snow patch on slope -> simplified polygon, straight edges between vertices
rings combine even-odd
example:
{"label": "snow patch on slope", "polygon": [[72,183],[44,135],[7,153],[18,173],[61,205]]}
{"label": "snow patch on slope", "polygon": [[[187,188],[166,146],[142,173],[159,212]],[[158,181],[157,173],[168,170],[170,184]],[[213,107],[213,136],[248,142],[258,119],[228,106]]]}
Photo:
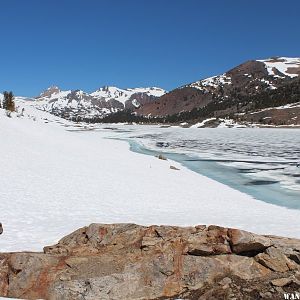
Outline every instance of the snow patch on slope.
{"label": "snow patch on slope", "polygon": [[[260,60],[256,61],[264,63],[269,75],[276,78],[285,78],[285,76],[291,77],[291,78],[299,76],[300,72],[300,58],[276,57],[277,58],[272,58]],[[200,90],[204,92],[208,92],[212,89],[218,88],[219,86],[230,85],[232,84],[232,77],[227,73],[219,75],[200,80],[184,86],[182,87],[192,87]],[[268,85],[268,89],[276,89],[272,82],[263,77],[260,81]],[[253,81],[256,80],[260,80],[257,78],[253,78],[253,75],[245,72],[244,76],[247,77]]]}
{"label": "snow patch on slope", "polygon": [[259,110],[254,112],[250,112],[250,114],[256,114],[264,111],[275,110],[273,109],[280,110],[295,108],[300,108],[300,102],[294,102],[296,103],[292,103],[280,106],[275,107],[271,107],[262,109]]}
{"label": "snow patch on slope", "polygon": [[186,86],[187,87],[191,87],[196,88],[203,91],[207,90],[208,87],[217,88],[218,86],[222,86],[226,84],[230,85],[231,83],[232,85],[231,77],[227,75],[224,72],[224,74],[216,76],[214,76],[201,80],[197,81]]}
{"label": "snow patch on slope", "polygon": [[277,58],[273,58],[261,60],[256,60],[264,63],[268,71],[269,75],[276,77],[281,77],[274,72],[274,69],[277,69],[278,71],[286,76],[293,77],[291,78],[299,76],[300,66],[300,58],[279,57]]}
{"label": "snow patch on slope", "polygon": [[104,99],[107,101],[113,99],[114,99],[120,102],[124,105],[131,95],[132,94],[125,89],[121,89],[116,87],[110,86],[105,86],[90,94],[92,96],[98,99]]}
{"label": "snow patch on slope", "polygon": [[209,118],[204,120],[201,122],[199,122],[189,127],[192,128],[200,128],[204,126],[205,126],[206,123],[213,120],[217,120],[216,119],[214,116],[213,118]]}
{"label": "snow patch on slope", "polygon": [[139,88],[134,88],[122,89],[115,87],[109,86],[105,86],[90,94],[92,96],[99,99],[99,98],[103,98],[107,101],[113,99],[114,99],[120,102],[125,105],[125,102],[130,99],[130,97],[134,94],[139,93],[143,93],[149,96],[152,96],[159,97],[166,93],[166,91],[160,88],[155,87]]}
{"label": "snow patch on slope", "polygon": [[166,93],[166,90],[156,87],[149,87],[145,88],[128,88],[127,90],[132,92],[133,94],[136,93],[144,93],[150,96],[160,97]]}

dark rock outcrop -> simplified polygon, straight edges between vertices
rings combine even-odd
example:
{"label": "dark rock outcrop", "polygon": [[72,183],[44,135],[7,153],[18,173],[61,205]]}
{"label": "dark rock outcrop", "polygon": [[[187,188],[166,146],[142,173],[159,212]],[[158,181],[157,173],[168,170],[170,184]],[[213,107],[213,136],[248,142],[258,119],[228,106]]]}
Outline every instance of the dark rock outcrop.
{"label": "dark rock outcrop", "polygon": [[156,226],[145,227],[133,224],[91,224],[90,226],[79,229],[62,239],[56,245],[44,247],[44,253],[0,253],[0,295],[30,299],[176,299],[283,299],[283,292],[295,292],[300,286],[300,266],[299,262],[300,240],[253,234],[245,231],[214,226],[201,225],[194,227]]}

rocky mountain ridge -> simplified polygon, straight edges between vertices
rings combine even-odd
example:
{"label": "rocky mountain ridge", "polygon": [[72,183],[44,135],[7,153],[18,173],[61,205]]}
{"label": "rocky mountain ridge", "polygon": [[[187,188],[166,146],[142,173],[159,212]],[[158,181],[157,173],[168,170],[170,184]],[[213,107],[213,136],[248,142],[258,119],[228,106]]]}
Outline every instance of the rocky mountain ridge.
{"label": "rocky mountain ridge", "polygon": [[134,224],[92,224],[74,232],[60,240],[57,245],[45,247],[43,253],[0,253],[0,296],[4,296],[31,299],[178,299],[283,299],[283,293],[294,293],[300,288],[300,240],[270,236],[262,236],[236,229],[201,225],[193,227],[161,226],[141,226]]}
{"label": "rocky mountain ridge", "polygon": [[97,122],[135,122],[176,123],[187,122],[191,124],[200,123],[207,119],[230,119],[238,123],[253,123],[269,125],[300,125],[299,105],[300,101],[300,58],[274,57],[269,59],[259,60],[250,60],[222,74],[184,85],[169,92],[157,87],[141,88],[132,88],[122,89],[110,86],[105,86],[91,93],[87,93],[81,90],[70,90],[64,91],[55,86],[49,88],[34,99],[33,103],[37,108],[67,119],[78,121]]}
{"label": "rocky mountain ridge", "polygon": [[35,103],[38,108],[68,119],[85,118],[87,119],[96,117],[101,118],[109,114],[117,112],[126,109],[134,109],[152,101],[165,93],[163,89],[155,87],[141,88],[134,88],[122,89],[115,87],[105,86],[90,94],[80,90],[70,90],[64,91],[56,86],[51,86],[35,98]]}
{"label": "rocky mountain ridge", "polygon": [[[251,109],[248,103],[252,101],[246,101],[245,97],[250,97],[281,88],[284,85],[299,79],[300,71],[300,58],[277,57],[264,60],[254,60],[248,61],[234,68],[223,74],[194,82],[176,89],[164,95],[157,100],[142,107],[135,111],[141,115],[150,115],[156,117],[164,117],[203,108],[212,103],[218,104],[226,109],[224,115],[236,112],[242,112]],[[298,100],[300,102],[300,94]]]}

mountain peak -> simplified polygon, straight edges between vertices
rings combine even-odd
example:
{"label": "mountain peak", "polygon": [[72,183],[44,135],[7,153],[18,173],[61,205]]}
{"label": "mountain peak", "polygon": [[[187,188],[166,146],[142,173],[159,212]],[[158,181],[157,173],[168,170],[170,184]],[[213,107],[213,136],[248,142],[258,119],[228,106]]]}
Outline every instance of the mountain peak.
{"label": "mountain peak", "polygon": [[51,86],[46,89],[48,90],[59,90],[59,87],[55,85],[51,85]]}
{"label": "mountain peak", "polygon": [[[137,113],[141,115],[162,116],[172,115],[190,111],[195,108],[202,109],[210,104],[210,107],[223,107],[232,112],[240,110],[240,103],[242,98],[246,104],[247,99],[263,93],[268,94],[275,90],[280,89],[277,93],[279,95],[285,85],[300,77],[300,58],[280,57],[273,57],[268,59],[258,60],[249,60],[241,64],[222,74],[199,80],[188,84],[171,91],[156,101],[145,105],[139,109]],[[246,111],[247,105],[254,108],[254,104],[248,103],[245,107]],[[283,103],[282,98],[277,101]],[[273,103],[272,99],[268,102]],[[260,104],[262,106],[268,104]]]}
{"label": "mountain peak", "polygon": [[103,85],[105,86],[103,86],[96,90],[98,91],[102,91],[117,90],[121,90],[121,89],[115,86]]}
{"label": "mountain peak", "polygon": [[54,85],[53,85],[49,87],[41,93],[40,94],[38,98],[50,97],[54,94],[58,94],[61,91],[59,87]]}

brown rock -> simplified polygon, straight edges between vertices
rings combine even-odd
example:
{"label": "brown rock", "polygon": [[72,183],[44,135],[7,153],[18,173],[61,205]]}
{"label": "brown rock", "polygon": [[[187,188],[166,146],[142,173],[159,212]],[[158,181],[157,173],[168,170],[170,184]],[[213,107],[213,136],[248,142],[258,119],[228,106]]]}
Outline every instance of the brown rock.
{"label": "brown rock", "polygon": [[287,258],[285,254],[279,249],[274,247],[270,247],[264,252],[266,253],[261,253],[259,254],[255,257],[258,262],[264,266],[276,272],[288,272],[289,270],[293,270],[298,268],[298,265],[294,262]]}
{"label": "brown rock", "polygon": [[163,160],[167,160],[167,158],[161,154],[159,156],[158,154],[158,159]]}
{"label": "brown rock", "polygon": [[228,285],[232,283],[232,280],[230,278],[226,277],[224,278],[220,281],[219,282],[220,285]]}
{"label": "brown rock", "polygon": [[291,283],[292,283],[292,279],[290,278],[278,278],[280,279],[275,279],[270,282],[275,286],[280,287],[282,287],[288,285]]}
{"label": "brown rock", "polygon": [[[168,299],[172,298],[195,299],[255,299],[260,297],[260,293],[267,295],[281,286],[274,287],[269,283],[283,273],[296,280],[299,273],[299,265],[288,257],[300,247],[300,241],[291,239],[286,244],[280,237],[264,237],[242,231],[215,226],[178,227],[174,226],[139,226],[135,224],[93,224],[80,229],[61,239],[56,245],[45,247],[43,253],[16,253],[0,254],[0,296],[19,297],[29,299],[43,298],[52,300],[61,299]],[[260,253],[254,256],[258,250]]]}
{"label": "brown rock", "polygon": [[8,260],[7,255],[0,255],[0,295],[5,296],[7,296],[8,291],[9,279],[9,271]]}
{"label": "brown rock", "polygon": [[198,255],[202,256],[211,255],[224,254],[228,254],[232,253],[230,246],[229,241],[227,229],[215,226],[210,226],[205,230],[201,231],[192,235],[188,239],[188,253],[192,255]]}
{"label": "brown rock", "polygon": [[230,238],[230,242],[232,247],[233,252],[238,254],[246,252],[253,252],[253,253],[257,252],[261,252],[265,250],[267,248],[271,246],[271,239],[267,237],[260,236],[255,234],[240,230],[234,229],[228,229],[228,234]]}

